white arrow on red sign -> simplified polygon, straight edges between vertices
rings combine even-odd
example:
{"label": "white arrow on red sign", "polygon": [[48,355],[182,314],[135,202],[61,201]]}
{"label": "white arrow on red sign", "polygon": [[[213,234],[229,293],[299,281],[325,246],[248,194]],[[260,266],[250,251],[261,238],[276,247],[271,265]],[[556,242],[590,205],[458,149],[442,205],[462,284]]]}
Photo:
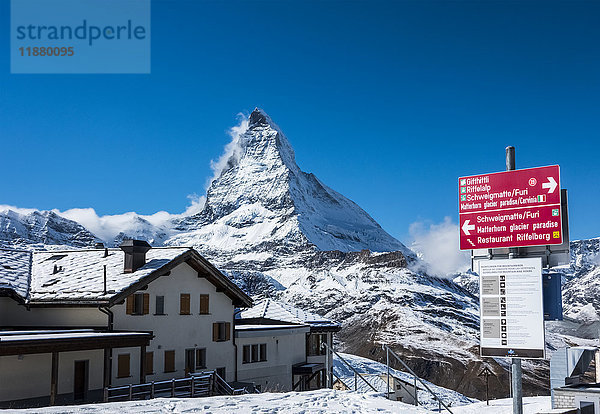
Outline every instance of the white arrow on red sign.
{"label": "white arrow on red sign", "polygon": [[473,223],[473,225],[468,224],[470,223],[470,220],[466,220],[463,225],[462,228],[463,231],[467,236],[470,235],[470,231],[474,231],[476,227]]}
{"label": "white arrow on red sign", "polygon": [[553,193],[557,187],[558,184],[557,183],[553,177],[547,177],[548,180],[549,181],[542,184],[542,188],[547,189],[548,189],[548,193]]}

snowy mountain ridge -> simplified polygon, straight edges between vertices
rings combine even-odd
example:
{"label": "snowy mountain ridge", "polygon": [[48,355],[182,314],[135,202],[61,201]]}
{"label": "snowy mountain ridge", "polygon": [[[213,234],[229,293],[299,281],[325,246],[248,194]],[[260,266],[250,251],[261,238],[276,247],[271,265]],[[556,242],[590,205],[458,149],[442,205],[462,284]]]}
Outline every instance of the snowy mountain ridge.
{"label": "snowy mountain ridge", "polygon": [[[381,228],[378,223],[356,204],[325,185],[312,174],[301,171],[296,163],[293,149],[285,135],[264,111],[257,108],[251,114],[244,129],[231,141],[229,156],[207,190],[206,201],[198,213],[185,215],[156,214],[152,216],[144,216],[133,213],[96,218],[97,228],[79,229],[76,219],[96,212],[79,209],[74,213],[59,211],[19,213],[6,207],[0,211],[0,233],[4,244],[25,245],[36,243],[52,244],[71,240],[71,244],[81,247],[99,240],[110,246],[118,245],[124,238],[146,239],[154,245],[187,245],[196,247],[203,251],[229,255],[266,250],[276,246],[285,246],[295,250],[382,251],[400,251],[413,258],[413,253]],[[48,236],[48,228],[62,228],[67,235],[55,239]],[[48,216],[46,223],[40,223],[26,231],[27,223],[34,221],[39,214]]]}

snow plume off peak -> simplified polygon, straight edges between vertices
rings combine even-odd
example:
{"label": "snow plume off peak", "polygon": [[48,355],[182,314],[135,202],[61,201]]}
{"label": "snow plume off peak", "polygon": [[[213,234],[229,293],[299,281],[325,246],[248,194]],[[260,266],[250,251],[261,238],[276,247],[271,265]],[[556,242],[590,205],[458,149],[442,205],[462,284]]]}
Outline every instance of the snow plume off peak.
{"label": "snow plume off peak", "polygon": [[216,160],[211,160],[211,168],[213,172],[213,176],[208,181],[206,187],[208,188],[212,183],[215,180],[220,176],[223,171],[231,168],[237,164],[242,152],[242,148],[240,144],[240,136],[248,130],[249,124],[249,116],[240,112],[237,116],[239,122],[236,126],[232,127],[228,130],[228,134],[231,138],[231,141],[225,146],[223,154]]}
{"label": "snow plume off peak", "polygon": [[445,217],[443,222],[438,224],[427,222],[416,222],[411,224],[409,230],[411,236],[413,240],[411,247],[426,263],[429,271],[439,276],[449,276],[454,273],[467,270],[470,266],[470,260],[467,253],[459,250],[459,232],[458,225],[452,222],[451,217]]}

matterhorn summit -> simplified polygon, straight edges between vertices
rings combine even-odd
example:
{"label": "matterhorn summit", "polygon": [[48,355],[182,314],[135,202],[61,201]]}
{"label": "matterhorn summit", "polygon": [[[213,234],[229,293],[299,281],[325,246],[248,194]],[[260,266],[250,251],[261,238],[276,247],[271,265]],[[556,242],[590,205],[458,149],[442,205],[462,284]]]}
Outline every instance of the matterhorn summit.
{"label": "matterhorn summit", "polygon": [[168,240],[167,244],[179,245],[183,244],[204,247],[208,246],[215,251],[258,252],[273,249],[290,249],[294,251],[314,249],[324,251],[336,250],[346,252],[368,249],[372,251],[400,251],[411,254],[405,246],[382,229],[377,222],[356,204],[325,185],[313,174],[303,172],[296,163],[293,148],[281,130],[263,110],[257,108],[250,115],[246,129],[235,137],[229,148],[228,158],[207,191],[205,206],[200,213],[183,219],[175,226],[180,233]]}

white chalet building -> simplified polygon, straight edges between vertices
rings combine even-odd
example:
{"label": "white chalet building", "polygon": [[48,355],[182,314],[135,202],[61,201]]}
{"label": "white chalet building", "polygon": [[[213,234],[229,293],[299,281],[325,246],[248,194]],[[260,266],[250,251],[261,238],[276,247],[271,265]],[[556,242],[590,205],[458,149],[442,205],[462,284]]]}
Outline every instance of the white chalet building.
{"label": "white chalet building", "polygon": [[185,247],[153,248],[144,241],[127,240],[117,249],[32,251],[0,249],[0,407],[25,407],[102,401],[105,388],[183,378],[193,373],[212,371],[237,388],[245,387],[249,390],[304,390],[325,386],[325,353],[321,342],[332,343],[332,334],[340,329],[339,324],[293,307],[267,299],[253,307],[252,299],[196,251]]}
{"label": "white chalet building", "polygon": [[151,248],[146,242],[127,240],[117,249],[101,249],[37,252],[0,249],[0,385],[0,406],[7,407],[43,405],[102,400],[103,387],[184,377],[193,371],[214,370],[224,379],[232,382],[237,379],[235,338],[233,334],[234,308],[252,306],[252,299],[192,248]]}

